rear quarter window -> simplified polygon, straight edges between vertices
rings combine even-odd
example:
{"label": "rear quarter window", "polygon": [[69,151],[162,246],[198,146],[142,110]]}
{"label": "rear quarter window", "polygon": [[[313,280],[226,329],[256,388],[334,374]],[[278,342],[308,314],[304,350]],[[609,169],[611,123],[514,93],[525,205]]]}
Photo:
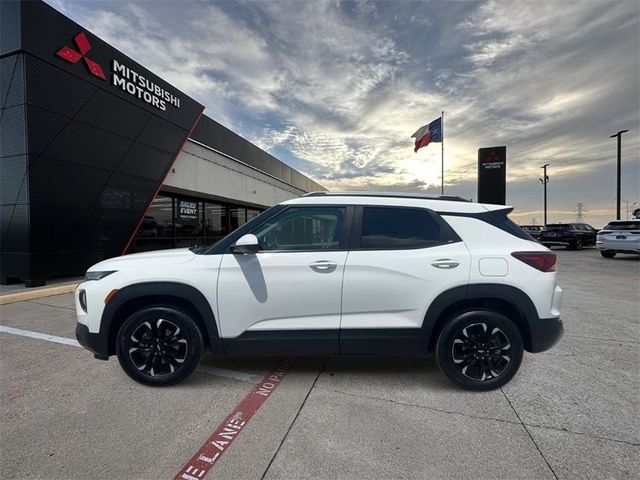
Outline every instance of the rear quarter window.
{"label": "rear quarter window", "polygon": [[474,218],[485,222],[503,231],[524,240],[536,241],[524,229],[520,227],[511,220],[507,215],[514,209],[510,208],[507,208],[499,210],[489,211],[481,213],[464,213],[440,212],[444,215],[451,216],[456,216]]}

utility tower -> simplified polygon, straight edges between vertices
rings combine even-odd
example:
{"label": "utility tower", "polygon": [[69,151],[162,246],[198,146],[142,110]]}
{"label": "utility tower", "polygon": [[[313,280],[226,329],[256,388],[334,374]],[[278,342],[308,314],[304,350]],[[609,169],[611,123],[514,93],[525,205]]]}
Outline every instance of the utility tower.
{"label": "utility tower", "polygon": [[579,223],[584,223],[584,214],[588,212],[587,211],[582,202],[579,202],[576,207],[576,222]]}

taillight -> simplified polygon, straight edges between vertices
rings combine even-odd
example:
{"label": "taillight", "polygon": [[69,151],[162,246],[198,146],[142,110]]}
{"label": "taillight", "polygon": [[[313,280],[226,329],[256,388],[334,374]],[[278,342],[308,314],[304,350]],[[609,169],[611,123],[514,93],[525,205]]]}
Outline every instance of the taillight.
{"label": "taillight", "polygon": [[600,235],[610,234],[613,232],[604,230],[597,233]]}
{"label": "taillight", "polygon": [[633,234],[640,234],[640,231],[631,231],[628,233]]}
{"label": "taillight", "polygon": [[510,255],[514,257],[530,266],[535,268],[543,272],[550,272],[555,271],[556,259],[555,253],[549,252],[539,252],[523,251],[521,252],[514,252]]}

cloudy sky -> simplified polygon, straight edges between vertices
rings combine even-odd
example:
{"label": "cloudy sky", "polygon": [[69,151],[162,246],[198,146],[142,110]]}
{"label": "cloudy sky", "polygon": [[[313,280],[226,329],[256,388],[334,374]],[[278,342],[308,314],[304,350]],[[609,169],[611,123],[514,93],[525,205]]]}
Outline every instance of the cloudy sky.
{"label": "cloudy sky", "polygon": [[550,162],[549,221],[575,221],[578,201],[586,206],[585,220],[600,227],[615,214],[615,141],[608,136],[622,129],[632,130],[624,136],[622,198],[632,203],[640,200],[640,4],[636,1],[500,1],[378,2],[298,1],[180,2],[47,0],[50,4],[205,105],[207,114],[327,187],[336,190],[399,190],[438,193],[440,182],[440,144],[432,144],[414,154],[411,133],[445,111],[445,192],[476,198],[476,163],[478,147],[508,145],[507,203],[515,206],[514,219],[523,223],[542,222],[542,190],[539,165]]}

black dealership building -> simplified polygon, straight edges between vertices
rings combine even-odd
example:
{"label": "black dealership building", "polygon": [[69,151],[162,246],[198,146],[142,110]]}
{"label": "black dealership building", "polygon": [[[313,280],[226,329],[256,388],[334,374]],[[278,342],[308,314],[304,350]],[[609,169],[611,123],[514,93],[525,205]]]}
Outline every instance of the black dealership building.
{"label": "black dealership building", "polygon": [[0,282],[24,281],[34,286],[49,278],[82,274],[87,267],[103,259],[130,252],[212,243],[272,204],[323,187],[203,114],[205,107],[91,33],[90,26],[80,26],[41,1],[1,1],[0,6]]}

